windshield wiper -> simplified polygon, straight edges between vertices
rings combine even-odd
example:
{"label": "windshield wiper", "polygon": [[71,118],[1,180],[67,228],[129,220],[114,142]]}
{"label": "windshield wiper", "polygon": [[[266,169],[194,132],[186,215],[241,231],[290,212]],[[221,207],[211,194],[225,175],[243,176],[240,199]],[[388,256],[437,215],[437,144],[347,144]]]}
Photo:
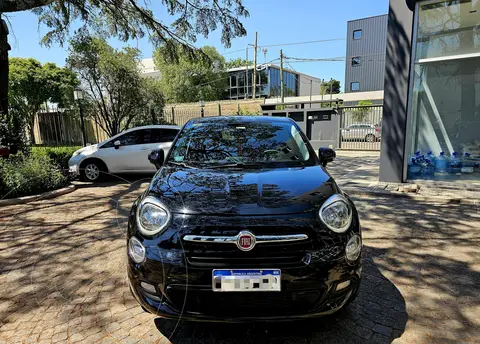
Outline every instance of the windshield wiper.
{"label": "windshield wiper", "polygon": [[182,167],[192,169],[197,169],[197,167],[192,166],[188,165],[183,162],[177,162],[172,161],[168,162],[168,163],[173,165]]}

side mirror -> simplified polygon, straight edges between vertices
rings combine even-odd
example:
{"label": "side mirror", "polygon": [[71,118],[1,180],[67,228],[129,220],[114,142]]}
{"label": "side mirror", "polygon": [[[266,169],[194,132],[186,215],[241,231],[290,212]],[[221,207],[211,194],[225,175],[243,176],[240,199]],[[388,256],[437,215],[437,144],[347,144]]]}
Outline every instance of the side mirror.
{"label": "side mirror", "polygon": [[336,153],[333,149],[325,147],[320,147],[318,153],[319,159],[321,164],[325,167],[326,167],[328,163],[333,162],[336,157]]}
{"label": "side mirror", "polygon": [[119,149],[121,145],[121,141],[117,140],[114,142],[114,147],[115,149]]}
{"label": "side mirror", "polygon": [[165,156],[163,149],[156,149],[152,151],[151,151],[149,155],[148,156],[149,161],[158,169],[156,170],[160,169],[164,162]]}

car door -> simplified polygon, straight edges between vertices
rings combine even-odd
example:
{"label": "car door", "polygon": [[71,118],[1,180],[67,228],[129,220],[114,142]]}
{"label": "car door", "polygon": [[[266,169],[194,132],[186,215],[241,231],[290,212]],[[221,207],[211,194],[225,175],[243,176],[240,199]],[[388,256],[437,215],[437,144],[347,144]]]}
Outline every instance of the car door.
{"label": "car door", "polygon": [[[130,131],[111,140],[102,146],[99,150],[97,156],[103,160],[111,173],[140,172],[147,169],[148,157],[149,149],[145,143],[149,141],[145,139],[150,135],[150,132],[145,129],[140,129],[136,130]],[[121,145],[116,149],[113,142],[120,141]]]}
{"label": "car door", "polygon": [[[152,128],[150,134],[148,148],[149,152],[155,149],[160,148],[164,150],[166,156],[172,144],[172,143],[179,131],[178,129],[162,128]],[[148,171],[156,172],[156,169],[153,164],[149,163]]]}

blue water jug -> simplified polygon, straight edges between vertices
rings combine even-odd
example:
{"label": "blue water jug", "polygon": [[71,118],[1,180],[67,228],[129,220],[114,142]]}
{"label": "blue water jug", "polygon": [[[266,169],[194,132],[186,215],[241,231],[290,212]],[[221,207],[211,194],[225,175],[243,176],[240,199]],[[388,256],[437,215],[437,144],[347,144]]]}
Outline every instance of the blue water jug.
{"label": "blue water jug", "polygon": [[474,162],[471,157],[470,153],[465,153],[463,158],[462,163],[461,172],[464,173],[473,173],[474,171]]}
{"label": "blue water jug", "polygon": [[448,172],[452,174],[460,174],[461,172],[461,161],[459,158],[457,153],[455,152],[453,152],[451,157],[450,162],[448,166]]}
{"label": "blue water jug", "polygon": [[448,160],[443,151],[442,151],[435,161],[435,172],[440,174],[445,173],[447,173],[447,168]]}
{"label": "blue water jug", "polygon": [[428,158],[426,158],[425,161],[424,165],[423,174],[424,179],[433,180],[435,175],[435,166],[433,162]]}
{"label": "blue water jug", "polygon": [[411,180],[414,179],[418,179],[421,173],[421,166],[417,161],[416,159],[412,157],[409,162],[407,172],[407,178]]}

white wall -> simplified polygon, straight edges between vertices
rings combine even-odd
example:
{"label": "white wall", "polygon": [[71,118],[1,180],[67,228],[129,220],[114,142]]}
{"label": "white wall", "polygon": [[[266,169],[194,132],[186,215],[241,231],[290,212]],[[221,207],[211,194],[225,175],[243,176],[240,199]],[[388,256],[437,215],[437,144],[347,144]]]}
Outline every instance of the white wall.
{"label": "white wall", "polygon": [[311,92],[312,96],[318,95],[320,94],[320,90],[321,82],[319,79],[302,74],[300,74],[299,77],[299,96],[310,96],[310,81],[312,81],[312,90]]}

